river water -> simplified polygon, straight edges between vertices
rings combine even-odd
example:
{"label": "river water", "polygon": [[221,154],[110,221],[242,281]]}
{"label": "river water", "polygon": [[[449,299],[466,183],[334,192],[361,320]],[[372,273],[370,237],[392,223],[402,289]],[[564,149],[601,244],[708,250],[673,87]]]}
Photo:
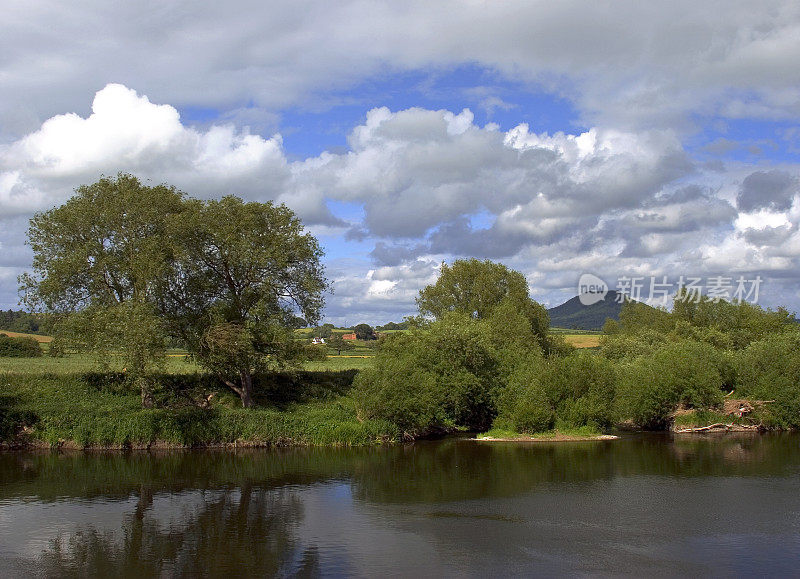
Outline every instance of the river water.
{"label": "river water", "polygon": [[609,576],[746,575],[797,576],[800,572],[800,435],[727,435],[690,436],[634,435],[614,441],[567,443],[483,443],[459,438],[397,447],[131,453],[9,453],[0,455],[0,577],[55,576],[139,577],[148,576],[426,576],[591,575]]}

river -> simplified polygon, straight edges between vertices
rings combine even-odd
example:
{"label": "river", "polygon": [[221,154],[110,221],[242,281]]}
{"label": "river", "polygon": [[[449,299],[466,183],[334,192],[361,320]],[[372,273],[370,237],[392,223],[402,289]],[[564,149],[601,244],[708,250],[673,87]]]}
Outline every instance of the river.
{"label": "river", "polygon": [[650,575],[797,575],[800,558],[800,434],[681,436],[636,434],[615,441],[555,443],[489,443],[455,439],[393,447],[113,453],[0,453],[0,577],[74,576],[129,577],[158,576],[367,576]]}

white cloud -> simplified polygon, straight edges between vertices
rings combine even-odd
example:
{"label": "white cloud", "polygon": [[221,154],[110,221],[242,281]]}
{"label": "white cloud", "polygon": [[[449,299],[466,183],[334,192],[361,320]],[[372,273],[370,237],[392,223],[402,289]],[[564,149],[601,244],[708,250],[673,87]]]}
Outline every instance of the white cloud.
{"label": "white cloud", "polygon": [[[314,229],[336,236],[348,225],[376,249],[371,253],[379,267],[364,260],[328,266],[337,291],[330,299],[329,316],[395,319],[414,310],[413,301],[420,288],[434,280],[441,260],[467,255],[504,260],[539,285],[534,291],[546,302],[570,286],[584,270],[604,275],[714,272],[721,267],[797,278],[799,201],[783,212],[790,197],[770,179],[751,178],[755,175],[777,175],[779,183],[796,183],[797,168],[789,166],[767,173],[743,166],[708,177],[690,161],[672,130],[623,131],[596,127],[576,135],[537,133],[524,123],[504,133],[492,125],[478,126],[471,111],[372,109],[349,136],[350,150],[292,162],[284,155],[280,134],[266,139],[223,124],[200,128],[185,125],[172,105],[158,104],[122,85],[109,85],[96,94],[90,115],[60,114],[44,122],[36,131],[0,148],[0,219],[10,227],[0,233],[3,249],[22,247],[24,216],[64,201],[76,185],[95,181],[101,173],[129,171],[155,182],[167,181],[198,197],[235,193],[249,199],[286,201]],[[758,211],[737,212],[732,203],[745,185],[749,198],[781,201]],[[328,200],[357,204],[364,212],[347,224],[330,215]],[[24,264],[7,252],[0,257],[0,267],[19,269]]]}
{"label": "white cloud", "polygon": [[532,134],[525,123],[503,134],[493,126],[479,127],[468,108],[459,113],[414,109],[392,112],[384,108],[369,110],[365,123],[353,129],[349,140],[352,150],[344,154],[325,154],[294,167],[299,190],[322,191],[335,198],[364,203],[365,225],[375,236],[419,238],[434,227],[483,210],[498,216],[497,232],[537,234],[542,239],[561,234],[579,218],[619,208],[635,206],[668,183],[694,170],[674,135],[664,131],[651,131],[639,134],[593,129],[579,135]]}
{"label": "white cloud", "polygon": [[[96,180],[100,174],[115,174],[120,171],[134,173],[153,182],[164,181],[203,197],[236,194],[249,199],[274,199],[289,190],[290,171],[282,149],[282,137],[277,134],[268,139],[236,130],[232,125],[214,125],[203,131],[182,124],[177,110],[169,105],[153,104],[147,97],[121,85],[111,84],[96,93],[92,106],[92,112],[85,118],[73,113],[61,114],[45,121],[38,130],[0,149],[0,215],[10,215],[44,209],[64,201],[75,186]],[[318,202],[310,204],[298,199],[294,208],[311,222],[335,223],[325,205]],[[291,204],[293,200],[290,194],[285,200]]]}
{"label": "white cloud", "polygon": [[5,7],[0,28],[0,86],[4,95],[0,108],[0,123],[8,137],[22,134],[63,109],[83,111],[83,94],[113,81],[136,87],[156,99],[179,105],[234,110],[265,110],[268,116],[287,106],[308,106],[337,99],[332,93],[388,73],[418,70],[447,70],[460,65],[475,65],[572,100],[590,124],[636,128],[688,122],[691,114],[795,119],[800,112],[798,55],[800,51],[800,11],[792,0],[730,0],[651,2],[628,0],[600,3],[577,1],[462,2],[457,0],[394,2],[304,2],[302,10],[289,0],[258,4],[243,1],[179,3],[145,2],[99,6],[92,1],[17,3]]}

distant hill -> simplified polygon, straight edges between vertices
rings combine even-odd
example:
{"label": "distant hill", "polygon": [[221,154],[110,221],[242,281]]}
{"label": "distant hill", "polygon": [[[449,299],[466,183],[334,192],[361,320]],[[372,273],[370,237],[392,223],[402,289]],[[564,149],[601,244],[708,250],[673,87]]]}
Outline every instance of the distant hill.
{"label": "distant hill", "polygon": [[611,290],[603,300],[588,306],[583,305],[577,296],[558,306],[549,309],[550,321],[551,326],[563,328],[591,330],[601,330],[607,318],[619,320],[619,315],[623,304],[618,302],[618,292]]}

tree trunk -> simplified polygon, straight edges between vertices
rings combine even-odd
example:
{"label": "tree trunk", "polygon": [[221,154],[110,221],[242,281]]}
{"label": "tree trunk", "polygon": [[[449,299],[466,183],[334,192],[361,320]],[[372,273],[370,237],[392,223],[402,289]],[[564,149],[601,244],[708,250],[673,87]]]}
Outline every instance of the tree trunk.
{"label": "tree trunk", "polygon": [[141,402],[143,408],[152,408],[155,406],[153,397],[148,385],[143,383],[141,390]]}
{"label": "tree trunk", "polygon": [[248,408],[253,406],[252,389],[252,374],[248,371],[240,371],[241,383],[241,389],[239,393],[242,400],[243,407]]}
{"label": "tree trunk", "polygon": [[243,407],[248,408],[254,405],[252,394],[252,374],[248,371],[240,370],[240,376],[241,386],[237,386],[235,383],[229,380],[224,375],[219,374],[220,379],[231,389],[241,397]]}
{"label": "tree trunk", "polygon": [[150,408],[154,407],[155,403],[152,392],[150,380],[147,376],[140,375],[134,379],[136,383],[138,383],[141,394],[141,403],[143,408]]}

